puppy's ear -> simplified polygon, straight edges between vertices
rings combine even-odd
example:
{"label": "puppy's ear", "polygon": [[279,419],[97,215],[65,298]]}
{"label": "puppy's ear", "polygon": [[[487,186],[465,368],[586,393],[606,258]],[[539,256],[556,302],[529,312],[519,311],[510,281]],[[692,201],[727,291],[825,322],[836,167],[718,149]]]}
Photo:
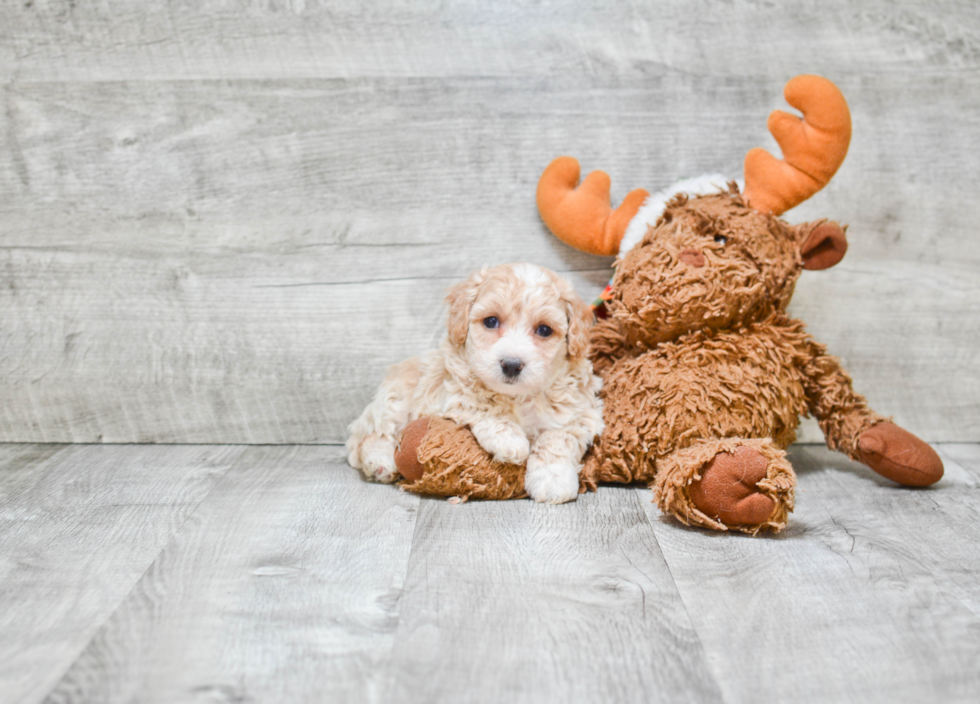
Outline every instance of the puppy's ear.
{"label": "puppy's ear", "polygon": [[459,348],[465,345],[468,333],[470,307],[476,298],[479,286],[485,276],[487,269],[485,267],[470,275],[466,280],[453,286],[449,289],[445,300],[449,306],[449,312],[447,322],[447,330],[450,341]]}
{"label": "puppy's ear", "polygon": [[581,300],[568,283],[563,281],[561,289],[561,300],[565,304],[568,321],[567,345],[569,358],[580,359],[587,355],[589,347],[589,333],[595,322],[594,314],[590,307]]}

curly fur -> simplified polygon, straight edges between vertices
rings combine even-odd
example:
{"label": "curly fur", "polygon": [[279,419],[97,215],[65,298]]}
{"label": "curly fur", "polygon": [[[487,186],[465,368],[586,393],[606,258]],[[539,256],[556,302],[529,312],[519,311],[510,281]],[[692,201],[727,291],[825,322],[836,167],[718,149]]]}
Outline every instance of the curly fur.
{"label": "curly fur", "polygon": [[[503,464],[527,464],[526,489],[535,500],[556,503],[574,499],[578,494],[582,456],[603,427],[601,404],[596,394],[601,384],[587,356],[589,330],[593,322],[592,313],[567,282],[549,270],[525,263],[482,269],[450,289],[446,336],[438,349],[392,367],[374,400],[351,426],[348,447],[350,464],[372,479],[388,482],[398,479],[393,455],[403,430],[412,421],[425,415],[444,418],[466,427],[494,461]],[[508,362],[521,365],[516,374],[506,372]]]}

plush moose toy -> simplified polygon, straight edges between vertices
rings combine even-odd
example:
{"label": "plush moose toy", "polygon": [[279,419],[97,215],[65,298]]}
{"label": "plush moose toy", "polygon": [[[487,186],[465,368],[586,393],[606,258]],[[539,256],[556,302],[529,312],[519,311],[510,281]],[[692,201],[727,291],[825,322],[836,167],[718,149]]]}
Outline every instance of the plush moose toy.
{"label": "plush moose toy", "polygon": [[[906,486],[927,486],[943,476],[942,460],[927,444],[870,409],[839,362],[805,332],[803,323],[785,313],[801,270],[825,269],[839,262],[846,251],[845,228],[826,220],[792,225],[777,217],[824,187],[844,160],[850,138],[850,115],[845,99],[833,83],[816,76],[797,76],[785,86],[785,99],[804,114],[802,119],[777,110],[770,115],[769,128],[784,152],[782,161],[757,148],[746,154],[744,192],[717,176],[690,180],[653,197],[641,190],[631,192],[615,210],[610,207],[608,175],[594,171],[579,185],[579,162],[564,156],[549,164],[538,184],[537,202],[543,221],[556,236],[577,249],[600,255],[620,254],[591,338],[593,365],[603,380],[605,430],[590,451],[580,477],[582,489],[596,489],[598,482],[649,482],[660,508],[688,524],[753,533],[783,528],[794,504],[795,476],[784,451],[794,440],[800,414],[814,414],[829,446]],[[494,464],[464,429],[442,419],[421,419],[405,433],[398,464],[409,492],[509,499],[523,495],[522,467]]]}

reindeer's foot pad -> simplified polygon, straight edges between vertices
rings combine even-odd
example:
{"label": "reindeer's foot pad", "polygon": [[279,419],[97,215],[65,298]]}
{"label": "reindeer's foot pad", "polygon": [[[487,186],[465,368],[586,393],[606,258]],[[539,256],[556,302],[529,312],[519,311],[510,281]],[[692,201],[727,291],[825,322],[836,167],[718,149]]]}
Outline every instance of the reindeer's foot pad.
{"label": "reindeer's foot pad", "polygon": [[459,499],[511,499],[524,497],[525,466],[495,462],[479,444],[469,430],[443,418],[430,417],[415,420],[407,426],[395,454],[396,467],[404,479],[400,484],[403,490],[418,494]]}
{"label": "reindeer's foot pad", "polygon": [[427,433],[430,420],[429,418],[420,418],[410,423],[403,432],[400,443],[395,452],[394,458],[397,471],[407,482],[414,482],[421,478],[424,472],[424,468],[418,457],[418,447]]}
{"label": "reindeer's foot pad", "polygon": [[676,516],[681,522],[721,530],[732,529],[752,534],[762,530],[778,531],[785,527],[788,513],[793,510],[795,475],[783,451],[777,448],[768,440],[723,439],[703,442],[676,452],[661,461],[655,487],[656,499],[661,509]]}
{"label": "reindeer's foot pad", "polygon": [[758,450],[742,445],[732,453],[723,452],[716,455],[702,470],[700,480],[695,480],[690,487],[691,498],[696,507],[709,516],[716,516],[727,525],[761,524],[771,515],[775,506],[773,499],[760,491],[756,484],[767,476],[768,460]]}
{"label": "reindeer's foot pad", "polygon": [[862,433],[857,442],[860,460],[882,476],[906,486],[920,487],[930,485],[942,478],[944,471],[943,463],[936,452],[926,443],[914,435],[894,424],[886,421],[877,424]]}

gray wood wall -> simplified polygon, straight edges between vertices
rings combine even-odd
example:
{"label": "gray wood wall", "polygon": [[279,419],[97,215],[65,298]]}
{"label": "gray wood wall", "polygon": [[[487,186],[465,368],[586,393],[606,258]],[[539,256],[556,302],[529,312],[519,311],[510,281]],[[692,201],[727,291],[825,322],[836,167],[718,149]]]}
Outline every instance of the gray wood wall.
{"label": "gray wood wall", "polygon": [[[830,187],[786,216],[793,222],[827,216],[850,224],[851,252],[833,271],[806,273],[792,308],[840,356],[875,407],[931,441],[980,441],[980,334],[980,237],[976,230],[980,184],[980,3],[924,0],[778,3],[711,0],[691,2],[306,2],[34,1],[0,4],[0,441],[336,443],[373,392],[385,366],[436,343],[444,288],[479,265],[527,259],[568,274],[584,298],[595,296],[609,276],[611,261],[574,252],[547,234],[533,206],[536,178],[550,159],[565,152],[612,174],[615,199],[633,187],[660,189],[679,177],[717,170],[740,177],[743,153],[755,144],[777,149],[765,129],[766,114],[782,104],[781,87],[794,73],[817,72],[837,81],[852,105],[855,137],[847,160]],[[819,431],[807,424],[803,439],[820,440]]]}

